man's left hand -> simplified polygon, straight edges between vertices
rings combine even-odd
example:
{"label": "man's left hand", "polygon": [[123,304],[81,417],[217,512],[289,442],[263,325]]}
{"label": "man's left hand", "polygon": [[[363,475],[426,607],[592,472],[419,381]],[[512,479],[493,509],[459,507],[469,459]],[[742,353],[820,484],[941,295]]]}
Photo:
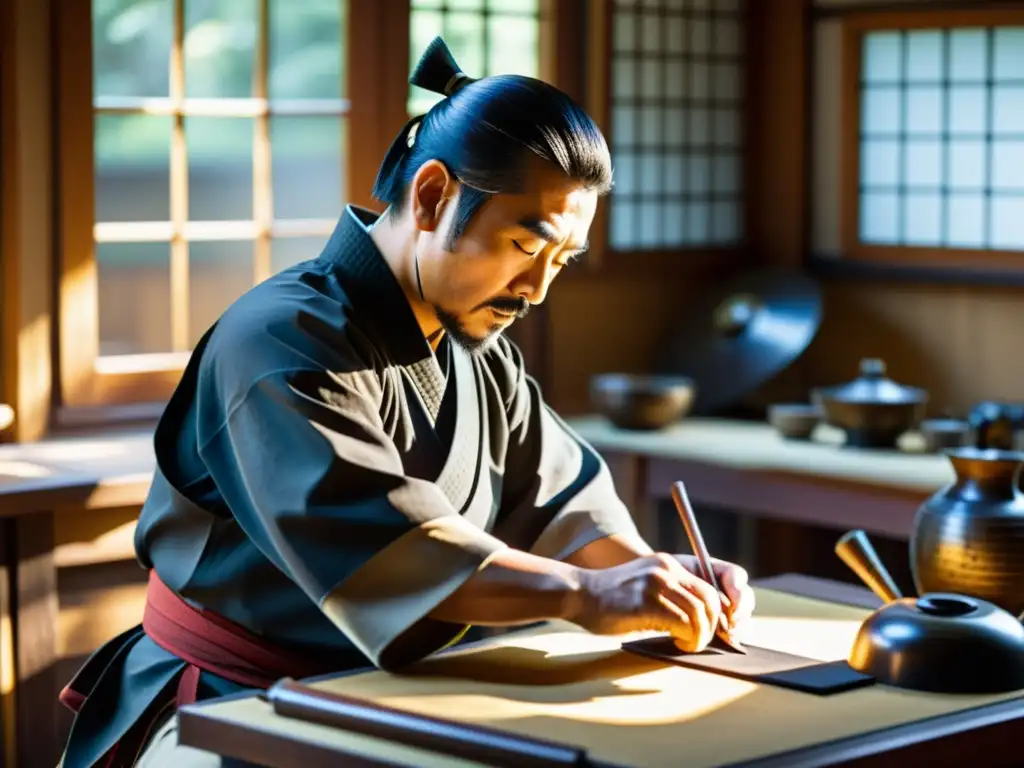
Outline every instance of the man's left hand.
{"label": "man's left hand", "polygon": [[[755,605],[755,596],[748,582],[748,572],[740,566],[729,562],[712,558],[711,564],[720,589],[724,594],[723,607],[730,629],[734,629],[752,615]],[[701,572],[697,558],[692,555],[676,555],[682,565],[700,579]]]}

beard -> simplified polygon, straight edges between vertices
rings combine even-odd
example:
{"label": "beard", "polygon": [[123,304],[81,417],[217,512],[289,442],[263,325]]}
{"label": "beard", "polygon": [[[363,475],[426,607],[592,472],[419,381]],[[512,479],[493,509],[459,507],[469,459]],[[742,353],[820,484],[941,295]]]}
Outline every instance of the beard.
{"label": "beard", "polygon": [[[452,342],[471,354],[481,354],[491,347],[497,337],[501,334],[503,327],[501,323],[494,323],[482,337],[471,334],[457,316],[439,306],[435,305],[434,310],[442,327],[449,336]],[[529,313],[530,305],[526,299],[494,299],[481,305],[477,308],[492,307],[500,311],[514,314],[517,319],[524,317]]]}

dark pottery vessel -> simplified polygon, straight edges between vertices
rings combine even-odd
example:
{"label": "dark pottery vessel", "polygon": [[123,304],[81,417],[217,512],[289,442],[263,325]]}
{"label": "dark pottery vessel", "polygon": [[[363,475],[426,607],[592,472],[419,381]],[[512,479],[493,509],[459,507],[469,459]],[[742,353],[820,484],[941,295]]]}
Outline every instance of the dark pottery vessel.
{"label": "dark pottery vessel", "polygon": [[[1024,404],[989,401],[982,401],[973,406],[968,416],[969,431],[964,443],[980,449],[1014,450],[1019,451],[1024,450]],[[1024,491],[1024,474],[1018,485]]]}
{"label": "dark pottery vessel", "polygon": [[767,420],[779,433],[784,438],[794,440],[808,440],[821,420],[822,412],[819,406],[800,403],[777,403],[769,406],[767,410]]}
{"label": "dark pottery vessel", "polygon": [[902,596],[863,530],[846,532],[837,542],[835,552],[882,601],[883,605],[866,618],[860,626],[848,659],[850,666],[875,678],[878,682],[900,688],[941,693],[973,694],[996,693],[1024,689],[1024,625],[1006,610],[989,602],[961,594],[945,593],[924,594],[915,599]]}
{"label": "dark pottery vessel", "polygon": [[961,447],[967,442],[969,431],[969,426],[966,420],[951,418],[937,418],[935,419],[926,419],[920,423],[919,429],[925,441],[925,450],[931,453],[938,453],[944,450]]}
{"label": "dark pottery vessel", "polygon": [[883,360],[870,358],[860,361],[860,378],[843,385],[816,389],[812,392],[812,401],[823,409],[825,423],[845,431],[847,446],[861,448],[895,448],[899,436],[917,426],[923,418],[929,395],[924,389],[900,385],[885,376],[886,366]]}
{"label": "dark pottery vessel", "polygon": [[686,377],[613,373],[596,374],[591,380],[590,393],[592,404],[618,428],[632,430],[657,430],[668,426],[687,415],[692,406],[696,390],[694,381]]}
{"label": "dark pottery vessel", "polygon": [[1024,457],[1022,453],[965,447],[944,451],[957,475],[955,481],[933,495],[920,506],[913,522],[910,545],[910,560],[915,586],[920,595],[927,592],[952,592],[991,602],[1016,616],[1024,615],[1024,497],[1015,485]]}

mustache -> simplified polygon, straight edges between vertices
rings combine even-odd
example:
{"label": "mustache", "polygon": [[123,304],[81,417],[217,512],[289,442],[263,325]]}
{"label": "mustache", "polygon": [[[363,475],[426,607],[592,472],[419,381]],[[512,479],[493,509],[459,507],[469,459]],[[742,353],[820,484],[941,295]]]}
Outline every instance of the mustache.
{"label": "mustache", "polygon": [[514,314],[516,318],[523,318],[529,313],[531,306],[530,302],[524,297],[508,298],[496,298],[488,301],[481,305],[481,308],[489,307],[504,313]]}

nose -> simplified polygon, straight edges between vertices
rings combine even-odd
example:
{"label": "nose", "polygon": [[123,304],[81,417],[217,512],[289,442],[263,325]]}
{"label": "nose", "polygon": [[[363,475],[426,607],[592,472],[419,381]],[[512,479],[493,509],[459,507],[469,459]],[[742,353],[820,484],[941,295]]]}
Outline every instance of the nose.
{"label": "nose", "polygon": [[544,301],[555,272],[549,259],[538,258],[531,264],[529,268],[518,274],[510,286],[511,292],[515,295],[524,297],[533,305],[539,305]]}

